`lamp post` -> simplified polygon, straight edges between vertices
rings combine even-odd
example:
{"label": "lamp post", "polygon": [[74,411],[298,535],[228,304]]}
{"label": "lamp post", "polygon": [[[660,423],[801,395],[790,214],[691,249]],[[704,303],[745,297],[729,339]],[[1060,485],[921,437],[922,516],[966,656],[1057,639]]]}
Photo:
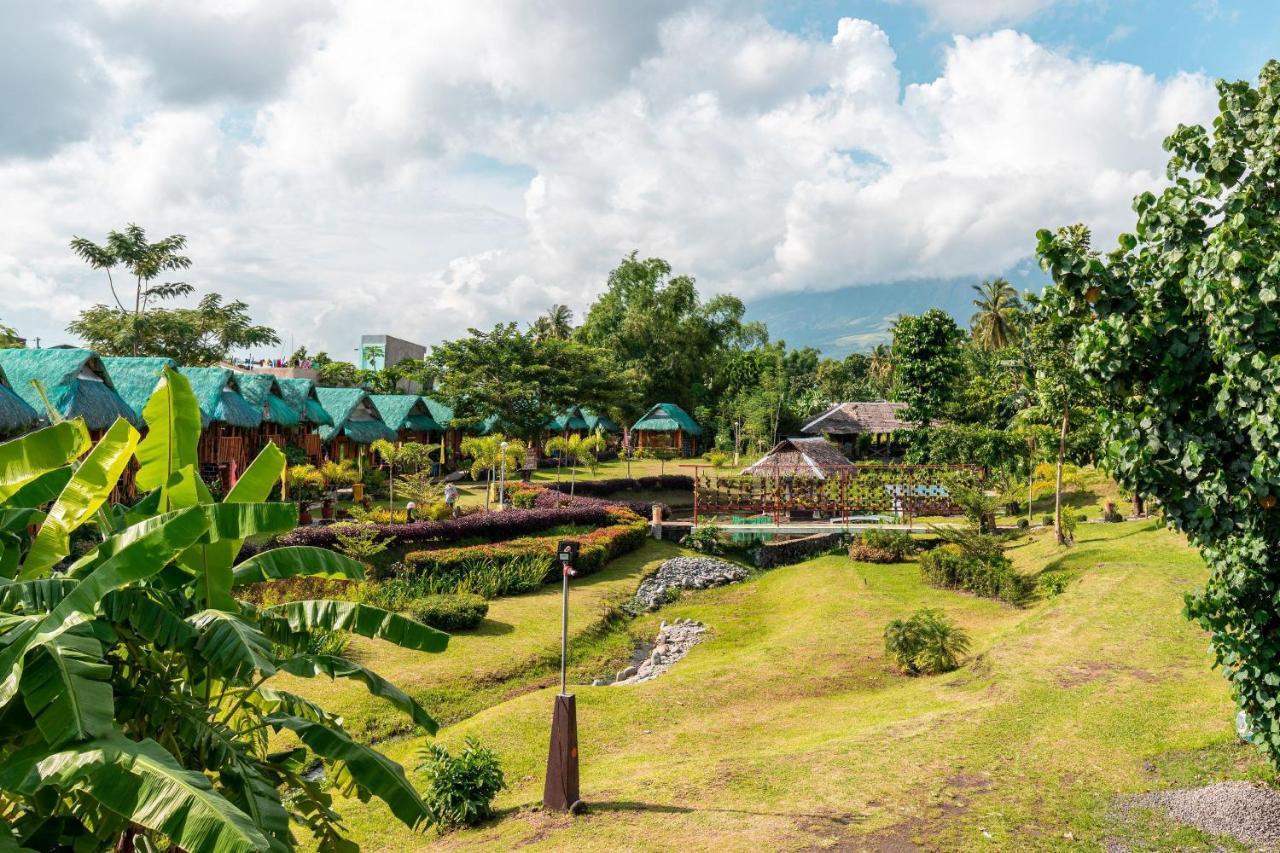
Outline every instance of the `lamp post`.
{"label": "lamp post", "polygon": [[500,508],[505,505],[505,490],[506,452],[510,442],[504,441],[500,445],[500,455],[501,459],[500,466],[500,481],[499,504]]}
{"label": "lamp post", "polygon": [[548,810],[570,811],[575,814],[584,807],[579,797],[579,775],[575,696],[567,693],[567,674],[568,604],[569,578],[574,575],[573,564],[579,552],[579,543],[570,539],[559,542],[557,557],[562,566],[562,615],[561,683],[560,691],[555,700],[546,774],[543,805]]}

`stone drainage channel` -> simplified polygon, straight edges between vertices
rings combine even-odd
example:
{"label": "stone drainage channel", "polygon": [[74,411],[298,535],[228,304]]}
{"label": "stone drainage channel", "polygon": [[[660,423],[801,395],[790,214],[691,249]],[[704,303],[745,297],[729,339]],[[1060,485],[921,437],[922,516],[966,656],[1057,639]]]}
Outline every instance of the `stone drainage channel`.
{"label": "stone drainage channel", "polygon": [[[635,602],[638,608],[653,612],[671,599],[671,591],[683,589],[706,589],[742,581],[748,576],[746,570],[727,561],[704,557],[677,557],[665,561],[654,574],[644,579],[636,593]],[[617,673],[614,680],[594,679],[592,686],[635,684],[651,680],[667,671],[705,637],[707,629],[703,622],[681,618],[670,624],[664,620],[653,644],[642,643],[638,647],[630,665]]]}

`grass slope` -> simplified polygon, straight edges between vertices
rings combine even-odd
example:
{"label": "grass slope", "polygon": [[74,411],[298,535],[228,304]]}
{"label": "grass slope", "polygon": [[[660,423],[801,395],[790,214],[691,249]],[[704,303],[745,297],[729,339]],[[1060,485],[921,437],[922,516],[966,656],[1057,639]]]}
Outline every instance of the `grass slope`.
{"label": "grass slope", "polygon": [[[1270,775],[1250,751],[1233,743],[1228,686],[1210,667],[1206,636],[1181,616],[1182,595],[1202,583],[1206,569],[1181,539],[1148,523],[1080,526],[1078,546],[1063,552],[1041,535],[1010,552],[1024,572],[1052,568],[1075,578],[1064,593],[1025,610],[921,585],[916,565],[868,566],[831,556],[767,573],[748,583],[684,596],[660,616],[702,618],[715,633],[666,676],[633,687],[578,688],[582,793],[591,810],[577,819],[538,811],[553,690],[528,693],[491,707],[441,733],[450,747],[472,734],[499,752],[511,788],[498,799],[505,816],[491,825],[438,838],[407,833],[378,804],[340,803],[357,841],[367,850],[418,849],[429,843],[460,849],[693,850],[835,848],[854,849],[1055,849],[1116,839],[1147,849],[1213,849],[1210,840],[1149,815],[1117,816],[1117,795],[1220,778]],[[940,607],[972,633],[975,656],[963,669],[946,676],[910,679],[887,667],[880,636],[885,623],[922,606]],[[385,744],[392,757],[411,763],[417,738]],[[646,634],[657,629],[655,615],[636,628]]]}

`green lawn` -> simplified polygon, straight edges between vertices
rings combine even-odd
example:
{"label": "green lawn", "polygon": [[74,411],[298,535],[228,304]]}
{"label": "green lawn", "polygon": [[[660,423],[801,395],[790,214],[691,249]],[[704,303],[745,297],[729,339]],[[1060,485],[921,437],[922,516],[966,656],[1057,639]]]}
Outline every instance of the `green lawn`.
{"label": "green lawn", "polygon": [[[487,826],[438,838],[404,831],[378,803],[339,802],[357,841],[367,850],[418,849],[429,843],[457,849],[789,849],[835,847],[851,849],[1059,849],[1082,843],[1097,850],[1110,838],[1162,849],[1214,849],[1208,839],[1145,814],[1118,815],[1116,796],[1180,784],[1243,776],[1272,778],[1252,752],[1234,743],[1227,683],[1211,669],[1206,636],[1181,616],[1181,596],[1204,580],[1203,563],[1175,535],[1138,522],[1082,526],[1077,547],[1060,551],[1044,534],[1024,540],[1009,552],[1024,572],[1050,568],[1073,573],[1066,592],[1024,610],[921,585],[916,565],[868,566],[831,556],[770,572],[744,584],[685,595],[660,616],[702,618],[713,635],[661,679],[632,687],[577,687],[583,795],[591,810],[577,819],[539,811],[553,688],[518,693],[442,731],[441,739],[452,747],[471,734],[498,751],[511,787],[499,797],[502,817]],[[887,665],[882,650],[883,625],[921,606],[940,607],[972,633],[975,654],[960,671],[932,678],[905,678]],[[459,685],[550,647],[541,615],[529,632],[462,639],[430,665],[381,650],[368,661],[421,694],[435,677]],[[651,550],[594,581],[621,589],[633,583]],[[549,592],[495,604],[496,619],[514,624],[513,608],[546,609]],[[576,626],[587,626],[598,612],[584,583],[575,597]],[[410,763],[421,738],[386,741],[390,755]],[[657,615],[632,622],[631,632],[652,635]]]}

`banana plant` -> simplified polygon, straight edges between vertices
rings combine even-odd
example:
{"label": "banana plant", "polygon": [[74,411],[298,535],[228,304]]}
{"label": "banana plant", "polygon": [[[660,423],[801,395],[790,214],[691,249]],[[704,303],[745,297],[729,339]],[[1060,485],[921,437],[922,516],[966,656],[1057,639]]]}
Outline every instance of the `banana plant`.
{"label": "banana plant", "polygon": [[[351,679],[432,734],[437,724],[412,697],[353,660],[309,651],[324,632],[345,631],[428,653],[444,652],[449,636],[390,611],[348,601],[304,600],[260,608],[236,598],[238,588],[303,576],[362,580],[362,564],[324,548],[290,547],[264,550],[237,563],[245,539],[287,531],[296,525],[296,506],[266,501],[284,469],[284,455],[269,443],[221,502],[215,502],[197,473],[200,414],[186,377],[167,369],[144,413],[146,438],[121,419],[94,445],[81,421],[61,422],[0,447],[0,850],[113,849],[220,853],[295,850],[302,829],[320,850],[351,850],[327,787],[313,780],[316,763],[342,793],[383,800],[398,819],[414,829],[429,823],[428,809],[400,766],[345,732],[340,719],[304,696],[272,683],[276,675]],[[107,504],[132,459],[138,464],[135,482],[149,490],[130,506]],[[293,746],[269,747],[272,731]]]}

